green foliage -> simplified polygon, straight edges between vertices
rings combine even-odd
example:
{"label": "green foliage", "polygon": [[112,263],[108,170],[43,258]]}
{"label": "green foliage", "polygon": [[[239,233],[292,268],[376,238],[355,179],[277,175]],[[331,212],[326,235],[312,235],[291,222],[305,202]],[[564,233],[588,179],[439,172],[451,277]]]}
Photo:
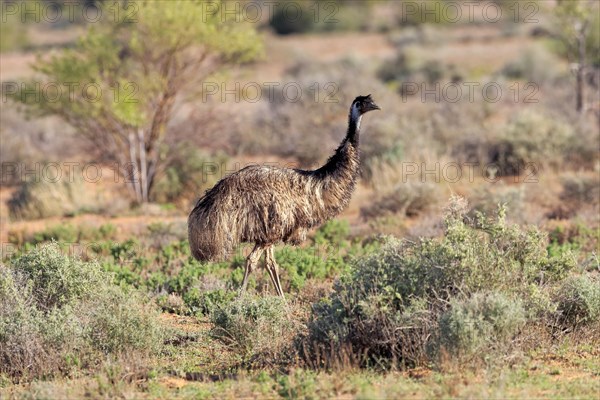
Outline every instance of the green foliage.
{"label": "green foliage", "polygon": [[102,293],[90,306],[87,317],[89,318],[88,335],[95,348],[106,354],[123,354],[139,352],[156,353],[160,348],[162,335],[157,311],[145,296],[134,290],[123,288],[113,285],[103,289]]}
{"label": "green foliage", "polygon": [[334,219],[326,222],[317,230],[312,241],[318,245],[324,245],[328,244],[334,246],[342,246],[347,239],[350,231],[350,227],[347,220],[338,219]]}
{"label": "green foliage", "polygon": [[183,298],[185,304],[189,309],[192,314],[209,315],[217,309],[224,307],[229,303],[233,301],[236,295],[235,291],[227,291],[223,289],[209,290],[202,291],[196,287],[193,287],[185,291]]}
{"label": "green foliage", "polygon": [[[0,53],[3,53],[22,49],[29,45],[30,41],[26,25],[21,19],[19,13],[12,14],[4,11],[3,8],[2,21],[0,25]],[[23,7],[23,3],[19,4],[15,4],[15,7]]]}
{"label": "green foliage", "polygon": [[[19,88],[13,99],[28,106],[31,112],[43,115],[57,115],[76,128],[77,132],[105,154],[106,159],[119,162],[121,175],[139,174],[140,180],[127,179],[139,202],[148,202],[157,167],[165,159],[164,150],[175,102],[183,87],[196,91],[203,80],[225,67],[250,62],[262,55],[262,42],[253,26],[238,16],[223,13],[224,2],[175,0],[166,2],[142,0],[135,3],[135,15],[131,21],[131,11],[126,2],[98,3],[103,17],[96,23],[87,25],[87,30],[73,47],[64,49],[37,61],[33,67],[39,76],[60,88],[71,88],[69,95],[47,96],[44,92],[46,85],[31,81]],[[134,169],[127,170],[126,165]]]}
{"label": "green foliage", "polygon": [[23,281],[38,309],[44,310],[56,309],[80,300],[87,295],[93,295],[96,289],[104,277],[97,265],[84,262],[64,256],[59,249],[55,243],[43,246],[16,259],[13,263],[14,270],[23,275]]}
{"label": "green foliage", "polygon": [[559,318],[564,324],[575,326],[588,323],[597,322],[600,320],[600,281],[597,276],[587,274],[583,275],[570,277],[564,281],[560,289],[557,297]]}
{"label": "green foliage", "polygon": [[144,357],[156,351],[162,343],[162,333],[156,310],[136,291],[123,289],[111,283],[111,276],[100,269],[97,264],[83,262],[63,255],[56,243],[43,245],[13,261],[12,265],[0,268],[0,372],[16,379],[26,379],[70,374],[78,370],[94,370],[109,359]]}
{"label": "green foliage", "polygon": [[[322,279],[333,276],[334,271],[338,271],[341,263],[341,255],[334,253],[337,249],[333,248],[329,249],[333,254],[324,254],[319,247],[310,247],[305,249],[287,246],[276,251],[276,258],[277,262],[281,268],[286,271],[290,287],[295,290],[302,288],[305,284],[307,279],[315,278]],[[284,279],[283,285],[286,284]]]}
{"label": "green foliage", "polygon": [[578,60],[578,38],[583,27],[585,34],[585,48],[587,59],[596,67],[600,65],[600,16],[597,2],[582,0],[560,0],[554,10],[556,18],[555,30],[557,34],[556,37],[561,40],[557,44],[558,53],[571,61]]}
{"label": "green foliage", "polygon": [[440,316],[439,323],[440,347],[456,355],[463,356],[473,356],[480,352],[486,352],[488,348],[498,348],[506,345],[526,322],[526,313],[520,301],[511,299],[500,293],[477,293],[465,300],[460,301],[456,300],[451,301],[450,309]]}
{"label": "green foliage", "polygon": [[291,371],[289,375],[279,375],[277,382],[278,385],[277,392],[283,399],[293,399],[306,398],[304,399],[319,398],[316,385],[316,380],[317,374],[313,371],[296,369]]}
{"label": "green foliage", "polygon": [[452,301],[467,301],[480,292],[496,292],[508,297],[523,296],[528,307],[527,295],[531,293],[530,286],[559,280],[576,265],[573,255],[569,252],[556,257],[549,256],[546,250],[547,238],[535,228],[527,230],[506,224],[503,208],[494,219],[488,219],[481,215],[473,222],[466,218],[466,204],[458,198],[451,205],[445,221],[446,225],[445,236],[440,239],[421,239],[415,243],[388,238],[386,244],[378,251],[357,259],[351,266],[351,271],[336,284],[334,293],[327,299],[314,306],[310,340],[323,350],[333,346],[333,354],[345,346],[352,346],[354,354],[366,354],[364,362],[388,360],[414,365],[425,362],[428,358],[424,351],[436,334],[439,317],[445,312]]}
{"label": "green foliage", "polygon": [[347,270],[348,260],[357,254],[373,250],[368,247],[364,248],[358,243],[351,243],[349,239],[349,225],[347,221],[334,219],[327,222],[318,229],[311,241],[311,246],[305,248],[285,246],[276,250],[276,261],[285,273],[282,280],[284,287],[289,283],[290,289],[299,290],[304,287],[309,280],[313,279],[320,280],[334,277]]}
{"label": "green foliage", "polygon": [[281,297],[262,297],[256,298],[244,296],[220,308],[218,308],[211,314],[211,322],[215,325],[212,331],[213,335],[234,348],[244,363],[258,365],[277,359],[286,359],[286,349],[292,344],[292,340],[295,335],[294,328],[294,322],[288,317],[289,307]]}
{"label": "green foliage", "polygon": [[37,244],[54,240],[54,241],[68,243],[75,243],[83,241],[95,241],[113,239],[116,233],[116,226],[110,223],[104,224],[98,227],[97,228],[85,225],[80,225],[76,227],[68,223],[66,224],[58,224],[47,228],[41,231],[35,232],[27,241],[33,244]]}

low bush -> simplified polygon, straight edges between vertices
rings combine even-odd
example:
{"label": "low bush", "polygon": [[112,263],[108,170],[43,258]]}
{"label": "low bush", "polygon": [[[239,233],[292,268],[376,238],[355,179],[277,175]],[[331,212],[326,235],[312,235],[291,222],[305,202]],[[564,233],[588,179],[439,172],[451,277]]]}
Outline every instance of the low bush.
{"label": "low bush", "polygon": [[412,183],[408,184],[403,184],[398,186],[388,193],[379,194],[370,205],[361,208],[360,214],[364,219],[368,219],[385,216],[394,215],[400,215],[410,217],[416,216],[428,209],[437,202],[436,195],[436,185],[429,183]]}
{"label": "low bush", "polygon": [[340,219],[334,219],[324,223],[315,233],[313,240],[314,244],[320,244],[336,246],[342,246],[349,236],[350,228],[348,221]]}
{"label": "low bush", "polygon": [[526,166],[535,165],[536,170],[545,167],[557,167],[561,165],[562,161],[568,158],[575,143],[576,136],[570,125],[555,117],[551,118],[543,113],[527,109],[515,116],[505,127],[498,142],[490,146],[489,161],[499,168],[498,176],[517,175],[525,172]]}
{"label": "low bush", "polygon": [[213,336],[234,348],[239,355],[243,364],[250,366],[262,366],[275,363],[289,362],[293,356],[292,346],[297,329],[295,322],[289,318],[290,307],[281,297],[257,297],[243,296],[223,307],[218,308],[211,314],[211,320],[214,325],[212,332]]}
{"label": "low bush", "polygon": [[228,291],[224,289],[202,290],[197,287],[192,287],[183,294],[183,299],[184,303],[187,308],[187,312],[196,315],[209,315],[214,311],[220,307],[223,307],[233,301],[236,295],[235,291]]}
{"label": "low bush", "polygon": [[115,225],[109,223],[96,227],[84,225],[74,226],[68,223],[50,226],[43,230],[39,231],[27,236],[25,240],[32,244],[37,244],[45,242],[54,241],[71,244],[83,241],[95,241],[115,239],[117,229]]}
{"label": "low bush", "polygon": [[503,348],[526,322],[526,314],[521,301],[511,299],[501,293],[491,293],[477,293],[465,300],[453,300],[448,311],[441,315],[439,322],[439,334],[438,351],[442,349],[460,357],[471,357],[476,355],[480,352],[485,352],[490,348]]}
{"label": "low bush", "polygon": [[575,326],[592,322],[598,322],[600,319],[600,279],[596,276],[589,274],[570,277],[563,282],[557,296],[559,321],[566,325]]}
{"label": "low bush", "polygon": [[62,255],[56,242],[41,246],[14,260],[11,265],[0,267],[0,373],[17,380],[75,374],[81,370],[93,371],[109,359],[126,359],[143,358],[157,350],[162,342],[162,331],[156,310],[136,291],[124,289],[111,283],[111,276],[94,263],[88,263]]}
{"label": "low bush", "polygon": [[583,176],[572,175],[564,178],[562,184],[562,191],[559,198],[574,208],[579,208],[585,204],[597,204],[600,200],[600,179],[597,175]]}
{"label": "low bush", "polygon": [[[455,199],[450,205],[445,221],[445,236],[440,239],[420,239],[416,243],[389,238],[379,251],[359,258],[351,266],[351,272],[337,282],[333,293],[326,299],[314,305],[306,346],[311,357],[315,357],[314,351],[328,353],[333,359],[323,361],[328,366],[335,365],[337,355],[345,348],[351,348],[353,353],[361,355],[360,364],[390,365],[398,363],[402,365],[417,365],[426,363],[430,358],[426,351],[438,335],[440,318],[449,310],[451,304],[466,303],[455,308],[476,309],[481,302],[482,312],[492,312],[502,302],[495,297],[484,301],[479,298],[481,292],[499,293],[508,298],[522,297],[526,308],[538,298],[530,298],[531,287],[558,281],[575,266],[575,258],[569,251],[557,256],[548,256],[547,239],[543,233],[535,229],[524,229],[506,224],[504,209],[500,209],[494,218],[489,219],[480,214],[476,219],[466,217],[467,205],[463,199]],[[512,321],[520,321],[520,310],[513,315],[497,316]],[[455,314],[449,313],[446,318],[450,322]],[[475,311],[468,311],[470,318],[475,318]]]}
{"label": "low bush", "polygon": [[57,182],[42,179],[24,182],[13,194],[7,203],[11,219],[38,219],[59,216],[71,216],[83,213],[99,213],[119,211],[128,206],[124,200],[115,194],[109,197],[84,182],[81,171],[75,171],[73,179],[62,179]]}
{"label": "low bush", "polygon": [[469,198],[471,205],[471,210],[469,214],[472,218],[478,213],[489,215],[495,212],[500,204],[504,205],[512,215],[523,216],[524,206],[526,203],[526,185],[517,186],[511,185],[505,185],[501,180],[492,184],[481,185],[475,188]]}

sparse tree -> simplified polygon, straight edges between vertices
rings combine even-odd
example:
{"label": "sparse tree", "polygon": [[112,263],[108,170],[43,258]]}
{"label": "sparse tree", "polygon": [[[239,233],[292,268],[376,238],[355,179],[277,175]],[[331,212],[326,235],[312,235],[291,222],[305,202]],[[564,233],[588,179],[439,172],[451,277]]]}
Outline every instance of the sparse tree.
{"label": "sparse tree", "polygon": [[186,0],[162,1],[141,0],[103,3],[97,3],[102,11],[102,19],[95,23],[88,23],[86,33],[73,48],[62,50],[47,58],[39,59],[34,66],[40,83],[30,82],[15,95],[16,99],[30,106],[31,110],[44,114],[58,115],[71,125],[97,149],[104,159],[115,164],[139,203],[147,202],[164,156],[165,137],[171,133],[168,124],[174,113],[175,105],[187,100],[182,94],[199,89],[203,80],[229,66],[252,61],[262,54],[262,43],[254,27],[238,16],[223,12],[224,3]]}
{"label": "sparse tree", "polygon": [[581,113],[585,110],[585,76],[587,65],[586,65],[588,53],[594,56],[594,51],[598,52],[598,43],[592,43],[597,40],[597,35],[593,30],[598,29],[597,22],[599,10],[597,1],[593,0],[558,0],[555,12],[558,22],[558,37],[564,46],[564,54],[572,65],[576,78],[576,85],[575,89],[576,97],[576,110]]}

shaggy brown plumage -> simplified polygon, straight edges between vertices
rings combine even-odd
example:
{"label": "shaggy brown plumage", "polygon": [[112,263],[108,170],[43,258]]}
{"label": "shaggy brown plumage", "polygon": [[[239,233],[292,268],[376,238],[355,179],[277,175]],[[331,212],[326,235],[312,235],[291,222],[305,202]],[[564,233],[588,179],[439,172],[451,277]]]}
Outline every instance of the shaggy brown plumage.
{"label": "shaggy brown plumage", "polygon": [[268,166],[249,166],[222,179],[199,200],[189,216],[188,223],[189,240],[193,256],[200,261],[215,261],[227,259],[240,242],[255,243],[255,248],[248,257],[242,291],[246,286],[248,275],[254,269],[263,251],[267,250],[266,263],[267,269],[279,295],[283,296],[273,252],[273,246],[280,241],[290,244],[298,244],[305,240],[308,230],[339,214],[348,205],[359,174],[359,155],[358,150],[361,115],[369,111],[379,109],[369,95],[356,97],[350,109],[348,130],[346,136],[332,157],[321,168],[314,170],[287,169]]}

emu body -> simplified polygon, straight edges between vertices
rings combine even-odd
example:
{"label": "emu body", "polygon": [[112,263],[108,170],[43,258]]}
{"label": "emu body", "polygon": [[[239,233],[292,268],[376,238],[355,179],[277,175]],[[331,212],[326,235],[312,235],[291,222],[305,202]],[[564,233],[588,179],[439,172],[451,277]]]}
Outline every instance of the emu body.
{"label": "emu body", "polygon": [[193,256],[200,261],[217,261],[227,259],[240,242],[254,243],[255,247],[246,260],[245,274],[241,289],[245,290],[249,274],[254,270],[262,253],[266,251],[265,264],[278,295],[283,296],[278,274],[278,267],[275,261],[273,246],[279,242],[296,245],[305,240],[308,231],[340,213],[348,204],[357,181],[360,167],[358,148],[360,121],[363,114],[371,110],[379,109],[369,96],[358,96],[350,108],[348,130],[346,136],[332,157],[321,168],[314,170],[289,169],[266,166],[249,166],[222,179],[199,200],[189,216],[188,223],[189,240]]}

